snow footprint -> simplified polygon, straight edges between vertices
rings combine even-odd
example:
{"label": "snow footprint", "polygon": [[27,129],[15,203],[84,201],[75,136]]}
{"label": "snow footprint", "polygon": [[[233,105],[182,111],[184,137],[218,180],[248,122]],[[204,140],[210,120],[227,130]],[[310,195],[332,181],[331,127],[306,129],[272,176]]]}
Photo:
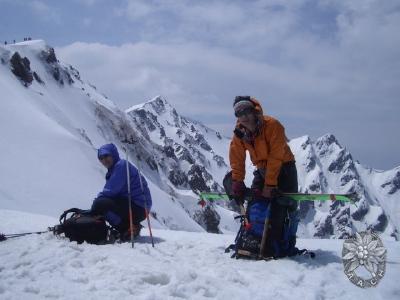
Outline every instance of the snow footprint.
{"label": "snow footprint", "polygon": [[26,286],[28,287],[25,287],[23,291],[27,293],[36,294],[37,296],[40,292],[40,289],[36,287],[30,286]]}
{"label": "snow footprint", "polygon": [[84,266],[83,263],[79,260],[75,260],[71,262],[70,265],[72,267],[76,269],[80,269],[85,267]]}
{"label": "snow footprint", "polygon": [[89,283],[89,278],[86,276],[77,276],[73,278],[72,277],[71,281],[77,283],[83,284],[85,285]]}
{"label": "snow footprint", "polygon": [[299,277],[293,280],[290,280],[290,281],[295,287],[300,286],[303,284],[305,277],[305,275],[303,274],[299,275],[301,276],[297,276]]}
{"label": "snow footprint", "polygon": [[160,286],[168,285],[170,282],[170,278],[167,274],[163,273],[159,274],[151,274],[147,276],[141,278],[141,280],[145,283],[147,283],[153,285],[162,285]]}
{"label": "snow footprint", "polygon": [[27,267],[31,265],[31,262],[29,261],[21,261],[23,262],[19,262],[13,265],[12,268],[15,270],[20,268],[21,267]]}

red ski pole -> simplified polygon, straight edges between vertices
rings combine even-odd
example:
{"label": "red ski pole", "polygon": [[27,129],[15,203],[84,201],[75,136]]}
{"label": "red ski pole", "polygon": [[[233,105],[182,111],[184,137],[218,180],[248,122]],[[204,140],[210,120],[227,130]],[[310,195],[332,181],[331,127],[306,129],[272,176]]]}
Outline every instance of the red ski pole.
{"label": "red ski pole", "polygon": [[144,191],[141,172],[140,169],[140,168],[138,165],[138,169],[140,184],[143,195],[145,199],[144,203],[145,207],[145,215],[147,220],[149,231],[150,236],[152,245],[153,249],[154,247],[154,242],[151,227],[149,215],[147,207],[147,200],[146,195]]}
{"label": "red ski pole", "polygon": [[133,218],[132,209],[131,198],[130,179],[129,161],[128,152],[128,148],[126,151],[126,157],[127,175],[128,194],[129,208],[129,215],[130,235],[132,248],[134,248],[134,242],[133,223]]}

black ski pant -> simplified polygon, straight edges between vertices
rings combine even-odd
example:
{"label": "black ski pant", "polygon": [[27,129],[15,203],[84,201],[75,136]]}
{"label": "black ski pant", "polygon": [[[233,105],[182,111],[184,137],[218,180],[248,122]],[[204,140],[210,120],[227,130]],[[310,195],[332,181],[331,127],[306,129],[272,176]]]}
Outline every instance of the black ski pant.
{"label": "black ski pant", "polygon": [[[129,206],[128,199],[120,198],[115,198],[99,197],[94,200],[90,211],[94,214],[103,215],[107,222],[116,229],[122,233],[129,229]],[[132,210],[133,224],[138,225],[145,219],[146,215],[145,209],[143,207],[136,205],[132,200]]]}
{"label": "black ski pant", "polygon": [[[281,192],[292,193],[298,193],[298,186],[297,171],[295,161],[291,161],[282,164],[280,172],[278,178],[278,188]],[[254,178],[251,187],[257,189],[262,190],[264,186],[266,169],[258,169],[253,172]]]}

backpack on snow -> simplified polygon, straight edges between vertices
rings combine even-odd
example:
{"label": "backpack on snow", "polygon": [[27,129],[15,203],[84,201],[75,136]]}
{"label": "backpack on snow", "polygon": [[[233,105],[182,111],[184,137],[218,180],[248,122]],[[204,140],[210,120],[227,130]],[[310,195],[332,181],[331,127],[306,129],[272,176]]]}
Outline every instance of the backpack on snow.
{"label": "backpack on snow", "polygon": [[[299,217],[296,203],[292,199],[282,196],[275,198],[273,203],[263,198],[257,198],[251,195],[251,191],[247,189],[245,198],[248,202],[246,214],[236,217],[241,219],[241,225],[235,239],[234,243],[226,248],[225,252],[229,252],[233,250],[232,258],[253,258],[251,259],[279,258],[304,254],[314,258],[315,254],[304,249],[300,250],[296,247],[296,235],[299,222]],[[230,172],[225,176],[223,184],[226,192],[230,199],[233,199],[231,188],[232,178]],[[267,226],[266,238],[264,248],[264,253],[260,253],[262,239],[266,222]]]}
{"label": "backpack on snow", "polygon": [[[71,242],[75,241],[79,244],[85,242],[93,244],[104,244],[109,242],[110,227],[106,225],[105,219],[101,216],[96,215],[92,215],[83,210],[76,208],[72,208],[63,212],[59,219],[60,224],[53,227],[53,233],[57,235],[64,234]],[[69,218],[68,216],[69,212],[73,214]]]}
{"label": "backpack on snow", "polygon": [[[301,254],[305,254],[309,253],[306,249],[299,250],[296,246],[296,236],[299,220],[298,211],[291,211],[286,207],[281,207],[281,212],[283,211],[284,215],[278,217],[282,220],[278,220],[279,224],[271,218],[271,203],[263,199],[251,201],[248,205],[246,216],[238,216],[241,220],[241,225],[234,243],[227,248],[226,251],[234,250],[232,257],[239,258],[252,258],[256,259],[263,258],[279,258]],[[267,218],[267,230],[264,252],[260,257],[260,252],[265,222]],[[276,232],[276,226],[280,228],[281,232]],[[311,257],[314,255],[310,253]],[[248,223],[245,223],[247,219]]]}

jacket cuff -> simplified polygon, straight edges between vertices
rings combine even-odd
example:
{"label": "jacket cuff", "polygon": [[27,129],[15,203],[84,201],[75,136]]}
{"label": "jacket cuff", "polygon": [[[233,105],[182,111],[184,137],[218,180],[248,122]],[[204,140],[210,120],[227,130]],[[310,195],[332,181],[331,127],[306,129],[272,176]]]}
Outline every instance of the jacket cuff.
{"label": "jacket cuff", "polygon": [[244,181],[245,177],[244,179],[244,176],[242,176],[232,173],[232,180],[235,181]]}
{"label": "jacket cuff", "polygon": [[265,185],[270,186],[277,186],[278,184],[278,180],[276,179],[272,179],[266,178]]}

